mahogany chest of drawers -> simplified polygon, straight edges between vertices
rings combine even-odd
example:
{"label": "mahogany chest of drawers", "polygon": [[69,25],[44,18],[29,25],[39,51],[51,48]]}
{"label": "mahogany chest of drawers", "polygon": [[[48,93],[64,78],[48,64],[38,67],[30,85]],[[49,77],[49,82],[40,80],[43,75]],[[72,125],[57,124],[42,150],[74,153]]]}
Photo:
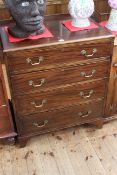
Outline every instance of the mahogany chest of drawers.
{"label": "mahogany chest of drawers", "polygon": [[68,4],[69,0],[47,0],[47,5],[46,3],[47,6],[46,11],[46,15],[59,14],[67,14],[68,12]]}
{"label": "mahogany chest of drawers", "polygon": [[96,21],[99,22],[103,21],[108,20],[110,13],[111,8],[110,7],[108,4],[108,1],[106,0],[94,0],[95,6],[95,10],[93,16]]}
{"label": "mahogany chest of drawers", "polygon": [[103,123],[104,112],[107,93],[108,81],[110,70],[111,59],[114,37],[107,31],[100,27],[96,29],[72,33],[63,26],[60,21],[70,18],[65,15],[58,15],[60,16],[49,17],[45,20],[45,24],[53,35],[53,38],[43,39],[32,41],[24,41],[17,43],[11,43],[8,41],[8,37],[3,28],[2,27],[1,34],[4,57],[4,63],[5,63],[8,75],[13,107],[14,109],[15,119],[18,135],[18,139],[22,147],[26,145],[27,140],[32,136],[69,127],[86,123],[91,123],[101,127]]}

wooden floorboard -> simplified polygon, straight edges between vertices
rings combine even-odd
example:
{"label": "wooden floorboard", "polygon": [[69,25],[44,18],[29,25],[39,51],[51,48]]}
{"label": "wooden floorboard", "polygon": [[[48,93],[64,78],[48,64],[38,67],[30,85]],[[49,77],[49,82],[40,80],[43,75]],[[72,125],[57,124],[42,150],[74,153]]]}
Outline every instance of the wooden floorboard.
{"label": "wooden floorboard", "polygon": [[53,133],[48,134],[35,137],[30,140],[25,148],[19,148],[17,145],[15,146],[4,145],[0,144],[0,175],[116,175],[117,173],[117,120],[105,123],[102,129],[97,129],[93,127],[88,126],[84,126],[76,127],[68,129]]}

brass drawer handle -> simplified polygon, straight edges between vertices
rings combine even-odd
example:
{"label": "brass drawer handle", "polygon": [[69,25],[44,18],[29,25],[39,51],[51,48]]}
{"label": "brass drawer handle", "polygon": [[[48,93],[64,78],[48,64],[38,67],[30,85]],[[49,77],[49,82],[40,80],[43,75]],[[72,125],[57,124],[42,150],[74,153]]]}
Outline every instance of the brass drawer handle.
{"label": "brass drawer handle", "polygon": [[33,65],[31,66],[40,65],[40,63],[44,61],[44,57],[43,56],[39,56],[41,57],[38,57],[38,62],[33,63],[31,59],[32,58],[27,58],[26,61],[27,63]]}
{"label": "brass drawer handle", "polygon": [[4,104],[2,105],[0,106],[2,107],[6,107],[8,105]]}
{"label": "brass drawer handle", "polygon": [[81,76],[86,78],[90,78],[93,77],[96,72],[96,70],[94,68],[89,76],[88,74],[87,76],[86,72],[81,72]]}
{"label": "brass drawer handle", "polygon": [[81,118],[85,118],[92,114],[92,111],[90,110],[85,113],[87,114],[83,114],[82,112],[80,112],[78,114]]}
{"label": "brass drawer handle", "polygon": [[85,95],[83,91],[80,92],[80,96],[84,98],[90,98],[94,91],[92,90],[90,90],[88,95]]}
{"label": "brass drawer handle", "polygon": [[38,128],[42,128],[44,127],[48,124],[48,120],[45,120],[42,125],[41,125],[36,122],[33,123],[33,127],[34,126]]}
{"label": "brass drawer handle", "polygon": [[40,105],[37,105],[35,101],[31,102],[32,106],[33,104],[35,108],[42,108],[47,101],[46,99],[43,99]]}
{"label": "brass drawer handle", "polygon": [[113,66],[113,67],[117,67],[117,63],[116,62]]}
{"label": "brass drawer handle", "polygon": [[90,54],[88,55],[86,50],[82,50],[81,53],[82,55],[88,58],[89,57],[95,56],[94,55],[97,51],[96,47],[95,49],[94,47],[93,52],[90,56]]}
{"label": "brass drawer handle", "polygon": [[34,80],[30,80],[29,82],[29,86],[37,87],[41,87],[45,82],[45,79],[41,79],[39,83],[39,84],[36,85],[33,81]]}

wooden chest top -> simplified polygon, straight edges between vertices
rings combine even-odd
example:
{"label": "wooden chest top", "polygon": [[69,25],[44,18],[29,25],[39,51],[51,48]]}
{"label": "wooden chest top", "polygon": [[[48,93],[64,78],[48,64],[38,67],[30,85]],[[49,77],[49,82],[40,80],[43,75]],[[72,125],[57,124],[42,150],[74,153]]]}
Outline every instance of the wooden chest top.
{"label": "wooden chest top", "polygon": [[8,39],[8,37],[5,31],[4,32],[4,28],[1,28],[1,38],[3,46],[3,52],[7,52],[19,50],[23,50],[33,48],[37,48],[41,47],[50,46],[50,45],[54,47],[54,45],[58,45],[70,43],[81,42],[85,42],[85,43],[93,40],[97,40],[109,38],[114,38],[114,36],[109,32],[105,29],[99,26],[99,28],[94,29],[90,30],[86,30],[78,32],[70,32],[62,23],[62,21],[69,19],[70,19],[69,15],[56,15],[54,16],[46,17],[45,21],[45,25],[49,30],[52,34],[53,36],[54,37],[50,38],[35,40],[27,40],[17,43],[10,43]]}

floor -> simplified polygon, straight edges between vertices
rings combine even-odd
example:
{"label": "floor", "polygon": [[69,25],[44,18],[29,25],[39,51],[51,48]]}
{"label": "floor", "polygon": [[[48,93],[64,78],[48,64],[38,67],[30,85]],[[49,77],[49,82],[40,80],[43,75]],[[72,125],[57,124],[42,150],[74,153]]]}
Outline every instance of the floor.
{"label": "floor", "polygon": [[29,141],[27,147],[21,149],[16,146],[12,146],[5,145],[7,146],[0,145],[0,175],[117,175],[117,120],[105,124],[102,129],[98,129],[98,130],[93,127],[83,126],[72,128],[62,131],[41,136],[35,137]]}

